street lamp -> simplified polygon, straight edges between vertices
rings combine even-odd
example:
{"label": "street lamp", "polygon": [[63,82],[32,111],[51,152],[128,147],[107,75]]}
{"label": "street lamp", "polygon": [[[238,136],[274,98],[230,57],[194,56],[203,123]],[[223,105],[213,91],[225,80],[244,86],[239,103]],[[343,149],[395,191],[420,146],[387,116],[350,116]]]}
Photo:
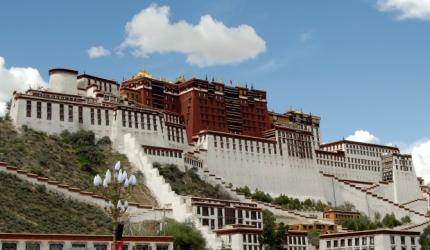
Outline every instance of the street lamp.
{"label": "street lamp", "polygon": [[97,187],[100,192],[104,197],[107,201],[107,202],[104,208],[112,219],[113,232],[113,236],[114,250],[117,250],[117,239],[116,232],[117,228],[128,208],[128,203],[127,199],[130,198],[132,192],[134,187],[137,183],[136,177],[133,175],[128,176],[126,171],[121,169],[121,164],[119,160],[112,169],[113,175],[112,177],[111,168],[107,170],[104,178],[102,179],[100,175],[95,175],[93,182],[94,186]]}

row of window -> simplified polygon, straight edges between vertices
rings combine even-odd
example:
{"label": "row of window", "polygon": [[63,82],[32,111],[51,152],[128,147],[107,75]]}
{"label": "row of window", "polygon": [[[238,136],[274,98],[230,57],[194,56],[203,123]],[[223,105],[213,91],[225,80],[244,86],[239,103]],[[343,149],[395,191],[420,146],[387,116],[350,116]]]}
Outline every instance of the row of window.
{"label": "row of window", "polygon": [[[262,153],[266,153],[266,145],[267,147],[267,151],[270,155],[272,151],[272,144],[273,146],[273,150],[275,155],[276,153],[276,149],[275,144],[266,143],[257,141],[244,140],[240,139],[225,137],[225,141],[224,141],[224,137],[220,136],[219,135],[220,143],[220,148],[224,148],[224,143],[225,143],[226,150],[230,148],[230,139],[231,141],[232,149],[236,151],[236,140],[238,143],[238,148],[241,152],[243,148],[246,151],[250,150],[250,152],[254,152],[254,145],[255,143],[255,148],[257,153],[260,153],[260,146],[261,144]],[[214,147],[217,148],[218,146],[217,137],[219,136],[214,135]],[[249,141],[249,145],[248,147],[248,143]],[[243,146],[242,144],[243,141]]]}
{"label": "row of window", "polygon": [[188,158],[184,158],[184,162],[187,164],[191,165],[192,166],[201,168],[203,167],[203,163],[200,161],[199,161],[192,159]]}
{"label": "row of window", "polygon": [[288,236],[288,245],[307,245],[306,237],[304,236]]}
{"label": "row of window", "polygon": [[133,121],[134,123],[134,128],[138,129],[140,127],[141,129],[145,129],[151,130],[151,125],[152,123],[153,130],[157,132],[157,116],[159,115],[153,114],[148,114],[140,112],[125,111],[123,110],[121,111],[122,117],[122,125],[123,127],[127,127],[127,123],[129,128],[133,128]]}
{"label": "row of window", "polygon": [[[108,126],[110,121],[109,114],[109,110],[105,109],[104,110],[100,109],[90,108],[90,116],[91,124],[94,125],[95,123],[95,117],[97,114],[97,124],[102,126],[102,111],[105,118],[105,125]],[[59,112],[58,120],[65,121],[66,113],[67,109],[67,122],[74,122],[74,105],[67,105],[60,103],[58,108]],[[52,116],[53,104],[49,102],[46,105],[46,120],[52,120]],[[42,102],[38,101],[36,104],[36,119],[42,119]],[[27,100],[26,105],[26,117],[32,117],[32,101]],[[78,119],[79,123],[84,123],[83,107],[78,105]]]}
{"label": "row of window", "polygon": [[153,148],[149,148],[145,147],[144,149],[144,153],[150,155],[160,156],[164,157],[169,157],[182,158],[182,153],[176,150],[162,149]]}
{"label": "row of window", "polygon": [[323,160],[317,159],[317,164],[325,166],[332,166],[337,167],[348,168],[352,169],[369,171],[380,172],[381,170],[381,168],[379,167],[362,165],[354,164],[349,164],[342,162],[338,162],[326,160]]}
{"label": "row of window", "polygon": [[167,134],[169,142],[170,140],[178,142],[184,143],[184,137],[183,130],[182,128],[167,126]]}

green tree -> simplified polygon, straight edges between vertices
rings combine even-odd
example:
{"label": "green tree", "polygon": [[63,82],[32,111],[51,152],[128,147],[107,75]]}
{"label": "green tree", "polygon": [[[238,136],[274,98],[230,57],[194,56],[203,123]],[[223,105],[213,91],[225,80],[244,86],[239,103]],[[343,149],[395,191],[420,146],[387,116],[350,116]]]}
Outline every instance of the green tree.
{"label": "green tree", "polygon": [[424,250],[430,250],[430,226],[427,226],[421,234],[419,240],[419,244],[421,245],[421,249]]}
{"label": "green tree", "polygon": [[168,235],[174,237],[174,250],[202,250],[206,249],[206,242],[201,234],[192,224],[187,222],[181,223],[174,221],[169,221],[164,228],[163,235]]}
{"label": "green tree", "polygon": [[393,228],[397,226],[401,225],[401,222],[397,220],[394,214],[395,213],[390,213],[392,214],[386,214],[382,220],[382,225],[385,227]]}
{"label": "green tree", "polygon": [[248,186],[243,186],[245,187],[240,187],[236,188],[236,191],[240,193],[241,193],[247,197],[249,197],[251,194],[251,192]]}
{"label": "green tree", "polygon": [[265,247],[265,249],[270,250],[282,250],[286,234],[286,226],[282,223],[276,226],[274,215],[268,210],[263,210],[263,225],[264,223],[263,231],[259,239],[261,245]]}
{"label": "green tree", "polygon": [[407,215],[405,216],[400,219],[402,225],[403,224],[407,224],[411,223],[411,220],[409,216]]}
{"label": "green tree", "polygon": [[320,233],[318,231],[314,230],[310,231],[309,231],[307,235],[308,241],[311,245],[317,247],[318,249],[319,245]]}

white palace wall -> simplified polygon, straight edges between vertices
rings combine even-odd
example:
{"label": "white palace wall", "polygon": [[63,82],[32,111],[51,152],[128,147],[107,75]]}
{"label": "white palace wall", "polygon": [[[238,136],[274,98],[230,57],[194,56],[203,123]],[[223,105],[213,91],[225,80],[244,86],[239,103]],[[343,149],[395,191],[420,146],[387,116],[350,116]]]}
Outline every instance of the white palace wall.
{"label": "white palace wall", "polygon": [[[294,157],[288,157],[280,154],[278,149],[275,154],[274,148],[278,143],[272,142],[259,143],[260,149],[260,153],[256,153],[257,141],[253,140],[248,140],[248,151],[245,150],[244,145],[242,150],[238,150],[238,143],[236,151],[232,149],[232,142],[228,149],[225,141],[222,149],[218,138],[217,143],[217,147],[215,147],[213,135],[208,134],[205,136],[201,136],[197,146],[200,150],[200,155],[204,162],[204,166],[216,175],[222,177],[236,186],[247,186],[252,190],[256,189],[263,190],[275,196],[282,194],[303,199],[310,198],[325,201],[325,197],[322,191],[321,183],[319,180],[319,173],[316,167],[314,159],[302,159]],[[253,152],[251,152],[251,143],[253,148]],[[263,147],[265,147],[265,153],[263,153]],[[269,155],[269,146],[271,149]]]}

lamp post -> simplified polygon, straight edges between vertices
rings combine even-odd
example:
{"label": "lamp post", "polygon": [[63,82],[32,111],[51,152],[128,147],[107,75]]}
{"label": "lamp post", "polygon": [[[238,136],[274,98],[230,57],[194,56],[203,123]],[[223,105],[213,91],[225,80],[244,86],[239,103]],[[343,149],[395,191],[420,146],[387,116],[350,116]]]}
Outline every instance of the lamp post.
{"label": "lamp post", "polygon": [[133,175],[127,176],[127,172],[121,169],[121,163],[118,161],[112,170],[113,174],[113,177],[110,169],[107,170],[103,179],[98,175],[95,176],[93,182],[94,186],[98,188],[100,192],[104,197],[107,201],[105,208],[106,212],[108,213],[112,220],[113,234],[113,238],[114,250],[117,250],[117,240],[116,231],[118,226],[126,212],[128,208],[128,203],[127,199],[130,198],[132,192],[134,187],[137,183],[136,177]]}

